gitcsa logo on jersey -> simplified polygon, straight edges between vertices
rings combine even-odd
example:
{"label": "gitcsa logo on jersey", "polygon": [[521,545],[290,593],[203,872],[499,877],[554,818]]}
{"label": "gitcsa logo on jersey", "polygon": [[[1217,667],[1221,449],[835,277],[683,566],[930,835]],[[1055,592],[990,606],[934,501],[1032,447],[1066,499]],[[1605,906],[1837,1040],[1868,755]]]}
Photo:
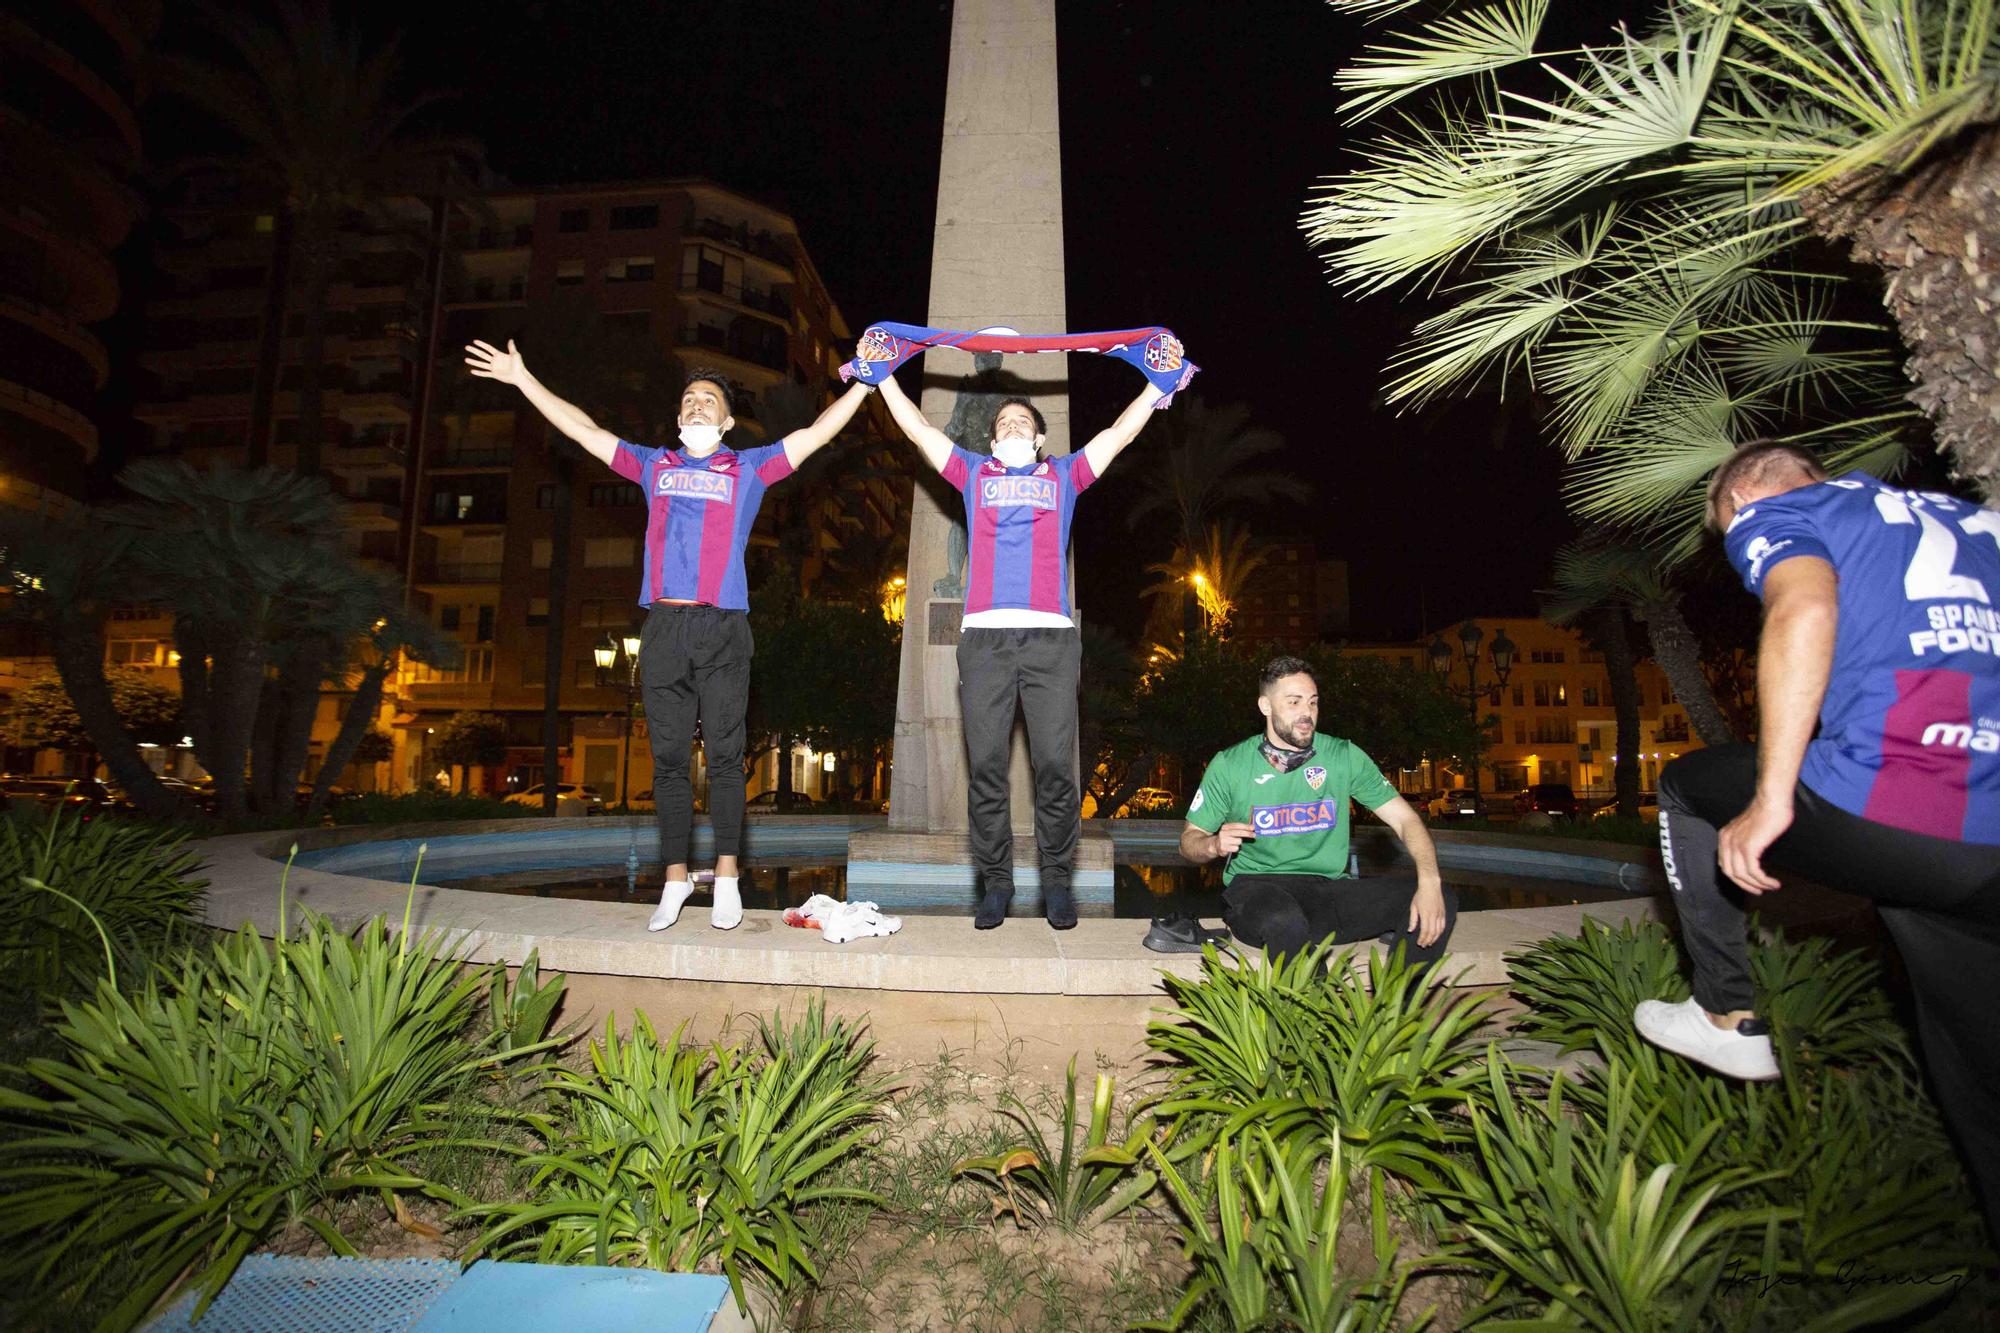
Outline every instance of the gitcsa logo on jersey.
{"label": "gitcsa logo on jersey", "polygon": [[661,470],[656,483],[655,495],[704,501],[728,503],[732,500],[735,476],[706,471],[682,468],[670,468]]}
{"label": "gitcsa logo on jersey", "polygon": [[1275,806],[1254,807],[1251,822],[1259,837],[1329,831],[1338,823],[1338,807],[1336,801],[1330,800]]}
{"label": "gitcsa logo on jersey", "polygon": [[1005,476],[981,478],[979,488],[979,504],[984,508],[1023,507],[1053,511],[1059,506],[1057,485],[1053,477],[1029,475],[1025,476]]}

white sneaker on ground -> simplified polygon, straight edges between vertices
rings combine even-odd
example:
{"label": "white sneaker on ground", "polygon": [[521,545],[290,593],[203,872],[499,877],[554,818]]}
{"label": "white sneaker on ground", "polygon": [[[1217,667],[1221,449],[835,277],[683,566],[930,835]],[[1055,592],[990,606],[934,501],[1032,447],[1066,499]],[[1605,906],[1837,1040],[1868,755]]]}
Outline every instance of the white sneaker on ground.
{"label": "white sneaker on ground", "polygon": [[1768,1082],[1781,1076],[1768,1032],[1759,1020],[1745,1020],[1746,1024],[1755,1023],[1758,1030],[1752,1033],[1716,1027],[1698,1002],[1692,998],[1678,1004],[1644,1000],[1634,1010],[1634,1025],[1641,1036],[1651,1044],[1694,1061],[1733,1078]]}
{"label": "white sneaker on ground", "polygon": [[693,885],[686,881],[667,881],[663,886],[660,902],[648,923],[648,930],[655,932],[666,929],[675,924],[683,907],[693,891]]}
{"label": "white sneaker on ground", "polygon": [[876,903],[862,901],[837,904],[835,910],[827,913],[821,924],[821,932],[824,939],[834,943],[844,943],[855,939],[890,935],[901,929],[900,917],[882,915]]}
{"label": "white sneaker on ground", "polygon": [[711,925],[717,929],[727,930],[736,928],[743,919],[738,877],[723,877],[718,875],[714,880]]}

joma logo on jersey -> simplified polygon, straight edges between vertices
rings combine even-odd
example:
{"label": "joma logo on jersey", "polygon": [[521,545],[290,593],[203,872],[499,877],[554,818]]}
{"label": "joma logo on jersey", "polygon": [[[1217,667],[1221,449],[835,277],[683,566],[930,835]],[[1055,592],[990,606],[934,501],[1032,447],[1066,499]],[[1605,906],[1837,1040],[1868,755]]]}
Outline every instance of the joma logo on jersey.
{"label": "joma logo on jersey", "polygon": [[727,503],[732,499],[735,482],[734,476],[699,470],[673,468],[662,470],[657,478],[655,495]]}
{"label": "joma logo on jersey", "polygon": [[1253,807],[1252,824],[1258,836],[1275,836],[1326,831],[1335,827],[1338,821],[1338,802],[1329,800],[1274,806]]}
{"label": "joma logo on jersey", "polygon": [[1058,488],[1053,477],[1028,475],[983,478],[980,482],[979,499],[981,507],[1027,507],[1046,510],[1058,509]]}
{"label": "joma logo on jersey", "polygon": [[1919,742],[1926,747],[1940,746],[1983,753],[2000,753],[2000,731],[1961,724],[1935,723],[1926,727]]}

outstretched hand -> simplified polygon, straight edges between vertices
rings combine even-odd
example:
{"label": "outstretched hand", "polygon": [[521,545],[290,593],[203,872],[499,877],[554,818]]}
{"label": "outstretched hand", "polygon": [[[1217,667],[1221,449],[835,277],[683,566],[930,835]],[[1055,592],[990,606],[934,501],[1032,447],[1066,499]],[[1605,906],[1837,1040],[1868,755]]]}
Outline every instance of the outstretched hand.
{"label": "outstretched hand", "polygon": [[504,352],[479,339],[467,345],[465,361],[474,376],[494,379],[511,384],[519,384],[526,367],[511,338]]}

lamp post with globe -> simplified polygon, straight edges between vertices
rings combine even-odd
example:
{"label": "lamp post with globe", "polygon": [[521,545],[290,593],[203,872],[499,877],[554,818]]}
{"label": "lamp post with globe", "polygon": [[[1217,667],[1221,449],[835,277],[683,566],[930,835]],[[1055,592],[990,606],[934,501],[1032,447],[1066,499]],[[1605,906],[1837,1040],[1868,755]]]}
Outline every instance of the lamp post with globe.
{"label": "lamp post with globe", "polygon": [[[1434,637],[1427,651],[1431,668],[1448,694],[1467,703],[1475,732],[1480,727],[1480,701],[1485,697],[1496,707],[1499,701],[1499,691],[1506,683],[1514,664],[1516,646],[1503,630],[1496,634],[1489,650],[1489,660],[1494,679],[1490,685],[1481,685],[1479,650],[1486,632],[1470,619],[1460,627],[1458,634],[1466,677],[1464,686],[1454,683],[1451,678],[1454,662],[1454,651],[1441,635]],[[1469,766],[1471,791],[1476,800],[1480,794],[1479,764],[1475,760]]]}
{"label": "lamp post with globe", "polygon": [[[628,776],[633,713],[638,690],[637,671],[641,639],[633,634],[616,637],[607,632],[605,640],[593,649],[599,687],[616,685],[624,695],[623,722],[620,764],[617,785],[617,806],[629,809]],[[622,672],[617,669],[622,657],[624,665]]]}

